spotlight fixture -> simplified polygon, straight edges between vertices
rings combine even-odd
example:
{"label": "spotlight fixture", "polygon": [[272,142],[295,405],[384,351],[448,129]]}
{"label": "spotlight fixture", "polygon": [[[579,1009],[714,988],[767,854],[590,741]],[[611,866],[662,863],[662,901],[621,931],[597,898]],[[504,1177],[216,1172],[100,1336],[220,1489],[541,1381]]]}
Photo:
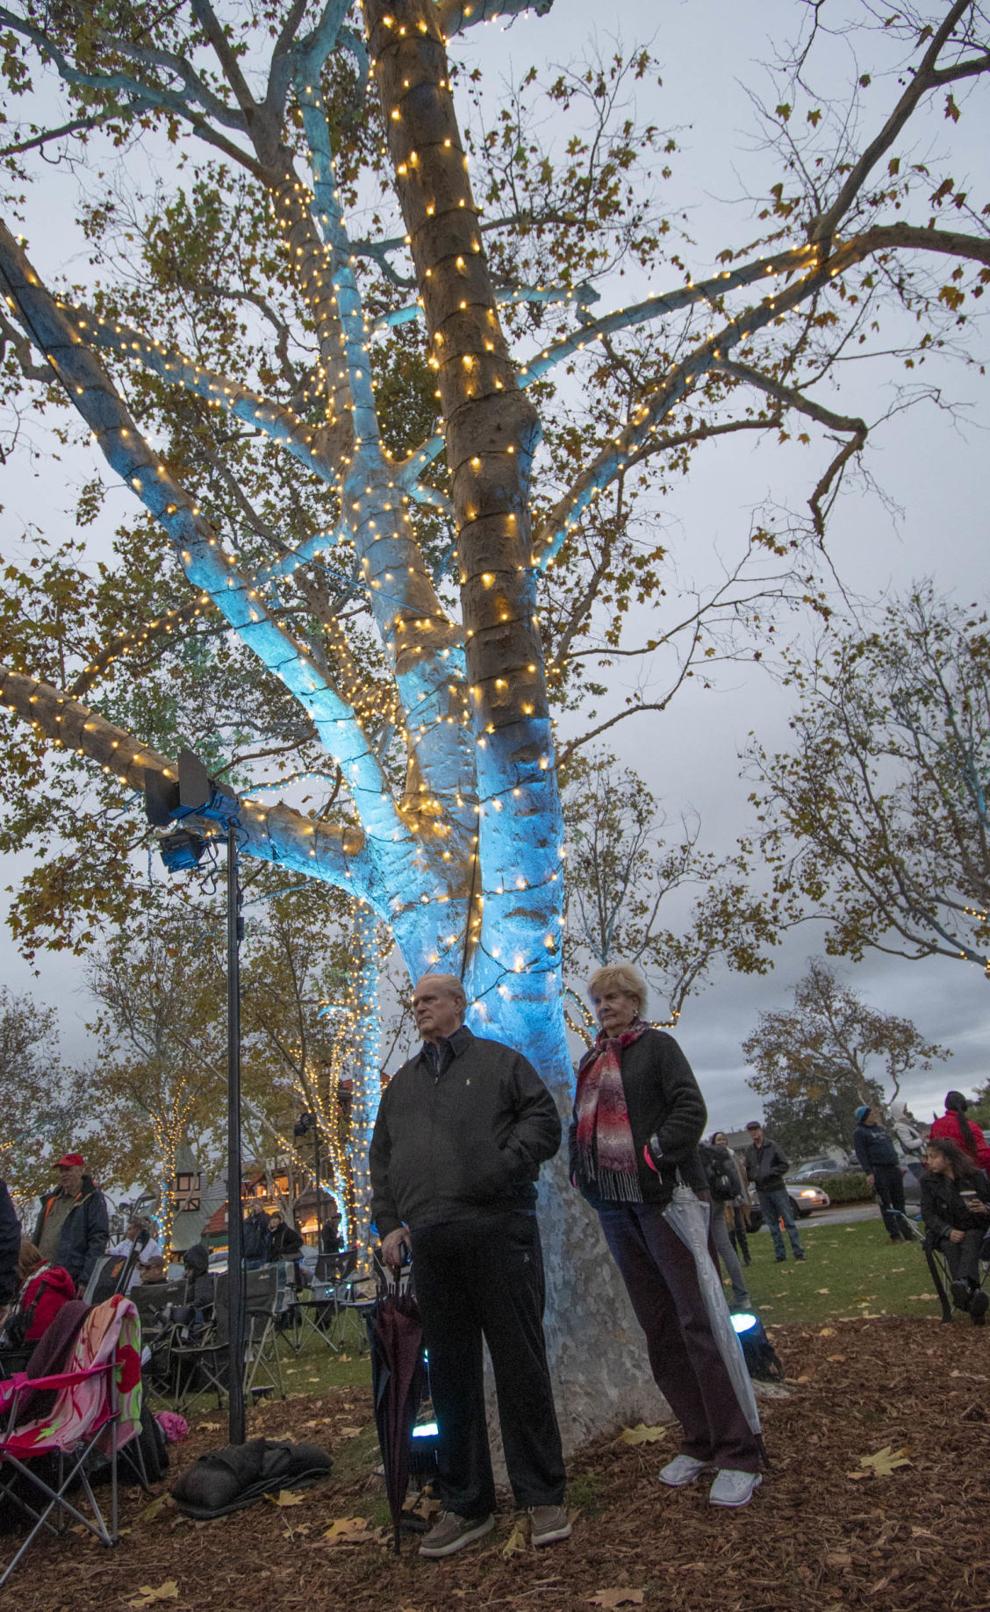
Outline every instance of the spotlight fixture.
{"label": "spotlight fixture", "polygon": [[181,871],[194,869],[199,865],[206,847],[206,842],[202,836],[189,830],[177,829],[162,836],[159,842],[159,847],[164,865],[169,872]]}

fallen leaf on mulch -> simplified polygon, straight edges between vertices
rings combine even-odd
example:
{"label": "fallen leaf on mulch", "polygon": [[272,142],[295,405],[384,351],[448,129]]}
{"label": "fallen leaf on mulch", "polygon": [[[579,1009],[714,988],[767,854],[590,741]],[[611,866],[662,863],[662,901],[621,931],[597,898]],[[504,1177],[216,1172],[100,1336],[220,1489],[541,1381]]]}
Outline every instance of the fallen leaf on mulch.
{"label": "fallen leaf on mulch", "polygon": [[638,1445],[657,1442],[666,1437],[668,1429],[661,1425],[650,1426],[642,1423],[630,1427],[624,1428],[618,1436],[618,1441],[628,1445]]}
{"label": "fallen leaf on mulch", "polygon": [[888,1445],[871,1455],[860,1458],[859,1466],[867,1470],[867,1476],[871,1472],[878,1476],[891,1475],[895,1469],[912,1464],[905,1448],[894,1451],[892,1446]]}
{"label": "fallen leaf on mulch", "polygon": [[173,1504],[171,1495],[166,1491],[156,1497],[141,1511],[136,1520],[137,1525],[146,1523],[154,1519],[167,1506]]}
{"label": "fallen leaf on mulch", "polygon": [[351,1518],[337,1519],[323,1534],[323,1539],[330,1544],[368,1543],[377,1537],[377,1530],[373,1529],[367,1517],[353,1517]]}
{"label": "fallen leaf on mulch", "polygon": [[596,1594],[587,1598],[587,1603],[609,1609],[630,1605],[642,1605],[644,1600],[644,1593],[641,1589],[629,1588],[612,1588],[597,1592]]}
{"label": "fallen leaf on mulch", "polygon": [[274,1505],[280,1507],[290,1507],[304,1504],[307,1496],[301,1492],[288,1490],[281,1490],[274,1494],[269,1494],[264,1497]]}
{"label": "fallen leaf on mulch", "polygon": [[361,1427],[349,1426],[342,1426],[335,1430],[338,1436],[342,1438],[351,1438],[359,1436],[363,1430]]}
{"label": "fallen leaf on mulch", "polygon": [[178,1584],[174,1579],[170,1579],[155,1587],[146,1585],[140,1586],[137,1596],[126,1604],[136,1612],[160,1602],[178,1599],[179,1591]]}
{"label": "fallen leaf on mulch", "polygon": [[524,1526],[521,1521],[516,1522],[501,1550],[501,1556],[508,1558],[519,1552],[526,1550],[528,1541]]}

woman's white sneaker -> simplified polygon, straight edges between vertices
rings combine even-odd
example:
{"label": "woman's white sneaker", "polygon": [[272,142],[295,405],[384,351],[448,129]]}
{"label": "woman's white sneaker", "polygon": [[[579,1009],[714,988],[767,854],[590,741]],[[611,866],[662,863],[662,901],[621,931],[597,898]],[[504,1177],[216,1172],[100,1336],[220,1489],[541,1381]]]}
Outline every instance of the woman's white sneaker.
{"label": "woman's white sneaker", "polygon": [[737,1508],[747,1505],[762,1482],[761,1474],[731,1469],[719,1469],[709,1492],[709,1500],[711,1504],[731,1508]]}
{"label": "woman's white sneaker", "polygon": [[711,1464],[681,1453],[663,1467],[659,1474],[660,1481],[666,1485],[676,1488],[686,1486],[696,1481],[704,1470]]}

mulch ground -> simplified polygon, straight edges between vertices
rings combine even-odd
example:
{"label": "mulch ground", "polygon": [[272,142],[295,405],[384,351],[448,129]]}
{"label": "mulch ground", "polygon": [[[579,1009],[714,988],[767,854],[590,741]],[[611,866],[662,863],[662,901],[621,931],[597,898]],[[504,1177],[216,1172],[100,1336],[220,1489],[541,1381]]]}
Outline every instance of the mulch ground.
{"label": "mulch ground", "polygon": [[[20,1612],[107,1612],[139,1607],[190,1612],[216,1607],[236,1611],[448,1612],[463,1607],[552,1612],[589,1607],[641,1607],[671,1612],[850,1612],[854,1609],[990,1612],[990,1330],[898,1318],[776,1328],[774,1338],[788,1368],[789,1396],[763,1401],[766,1437],[773,1465],[752,1505],[737,1513],[715,1511],[706,1504],[706,1485],[675,1492],[660,1489],[656,1469],[677,1447],[672,1431],[658,1442],[633,1445],[602,1437],[572,1460],[569,1471],[577,1511],[571,1541],[537,1551],[523,1543],[508,1499],[493,1536],[444,1563],[419,1560],[412,1538],[396,1560],[381,1524],[384,1514],[366,1390],[348,1388],[258,1408],[250,1433],[326,1442],[335,1455],[335,1476],[288,1505],[266,1501],[222,1521],[197,1525],[178,1516],[164,1488],[158,1500],[125,1490],[122,1540],[115,1551],[74,1537],[37,1543],[6,1591]],[[223,1423],[207,1414],[173,1455],[171,1479],[203,1451],[224,1442]],[[887,1448],[907,1458],[886,1474],[863,1460]],[[363,1527],[369,1538],[347,1541]]]}

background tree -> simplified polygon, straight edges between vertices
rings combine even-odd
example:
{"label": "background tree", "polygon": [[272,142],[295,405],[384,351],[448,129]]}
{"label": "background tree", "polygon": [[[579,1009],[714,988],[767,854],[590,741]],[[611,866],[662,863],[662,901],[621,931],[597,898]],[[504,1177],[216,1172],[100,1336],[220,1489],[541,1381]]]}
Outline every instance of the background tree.
{"label": "background tree", "polygon": [[187,912],[138,939],[133,928],[119,933],[96,954],[87,972],[88,988],[99,1007],[93,1027],[98,1039],[97,1058],[91,1074],[91,1098],[102,1129],[115,1146],[116,1178],[122,1187],[153,1184],[157,1192],[156,1218],[163,1247],[170,1247],[178,1151],[183,1142],[190,1144],[203,1170],[214,1168],[221,1157],[225,1100],[222,1048],[224,1040],[224,978],[202,946],[202,923]]}
{"label": "background tree", "polygon": [[985,608],[940,599],[929,581],[883,607],[875,626],[831,635],[811,664],[794,663],[791,676],[802,702],[790,725],[795,736],[791,750],[770,756],[757,745],[748,753],[759,783],[755,794],[764,827],[757,841],[760,858],[774,868],[778,892],[787,897],[792,917],[800,911],[828,919],[827,951],[860,959],[868,948],[916,959],[937,955],[977,964],[990,978],[990,639]]}
{"label": "background tree", "polygon": [[947,1050],[926,1040],[910,1020],[873,1009],[842,984],[826,963],[814,959],[794,990],[794,1004],[791,1010],[761,1013],[755,1030],[742,1045],[745,1058],[755,1071],[747,1083],[768,1102],[765,1120],[786,1151],[792,1147],[797,1158],[830,1146],[849,1152],[856,1107],[863,1103],[892,1103],[899,1098],[901,1081],[909,1071],[928,1068],[951,1055]]}
{"label": "background tree", "polygon": [[26,1213],[32,1208],[35,1195],[54,1186],[54,1162],[67,1151],[84,1150],[90,1172],[98,1182],[107,1180],[115,1163],[116,1149],[92,1109],[90,1082],[85,1072],[65,1067],[58,1046],[56,1010],[37,1004],[29,995],[15,995],[0,985],[0,1106],[4,1115],[0,1139],[0,1173]]}
{"label": "background tree", "polygon": [[563,802],[567,836],[566,972],[572,979],[568,1012],[578,1033],[594,1033],[594,1023],[577,983],[581,972],[620,959],[643,969],[655,991],[651,1016],[676,1024],[689,992],[702,987],[714,962],[728,958],[736,969],[762,972],[769,966],[764,946],[773,931],[770,913],[748,891],[737,858],[717,858],[700,847],[701,821],[686,811],[674,826],[641,776],[608,753],[581,752],[569,764]]}
{"label": "background tree", "polygon": [[[79,497],[79,519],[95,519],[110,488],[126,487],[136,509],[98,565],[55,535],[9,583],[17,599],[3,621],[9,810],[1,846],[38,852],[14,909],[21,943],[81,944],[132,900],[121,867],[143,828],[126,795],[153,774],[172,779],[179,739],[215,748],[241,790],[244,851],[345,889],[387,922],[411,976],[436,966],[463,974],[474,1022],[528,1048],[566,1106],[570,1083],[561,994],[562,828],[549,700],[580,717],[585,741],[639,712],[661,710],[685,677],[718,662],[768,586],[782,602],[821,599],[798,531],[749,533],[759,581],[736,575],[701,601],[663,613],[645,643],[626,631],[634,602],[662,597],[664,550],[641,536],[650,492],[689,468],[695,450],[729,432],[816,443],[806,536],[818,544],[841,478],[862,452],[869,427],[819,395],[848,345],[884,367],[956,338],[990,259],[980,207],[910,159],[913,114],[990,70],[982,9],[959,0],[933,16],[859,14],[882,81],[902,75],[886,109],[822,107],[807,90],[819,16],[769,115],[781,148],[781,175],[758,208],[757,241],[725,245],[718,268],[695,275],[673,247],[658,196],[667,136],[628,118],[623,89],[653,73],[646,54],[618,55],[536,85],[462,136],[447,47],[495,8],[456,0],[275,5],[218,14],[208,0],[158,15],[126,2],[108,12],[70,3],[55,9],[3,6],[11,224],[0,230],[3,362],[15,448],[41,414],[62,442],[91,433],[103,462]],[[588,1379],[586,1309],[605,1300],[596,1237],[575,1208],[565,1258],[563,1213],[548,1220],[552,1353],[572,1436],[628,1407],[627,1386]],[[83,286],[43,273],[14,234],[30,177],[62,151],[84,184],[77,219],[93,263]],[[646,661],[674,637],[675,671],[663,688],[609,700],[601,667]],[[647,264],[669,284],[641,301],[598,313],[591,278]],[[158,187],[141,192],[140,141],[171,155]],[[548,108],[568,120],[560,153],[540,146]],[[309,813],[299,776],[314,773]]]}

